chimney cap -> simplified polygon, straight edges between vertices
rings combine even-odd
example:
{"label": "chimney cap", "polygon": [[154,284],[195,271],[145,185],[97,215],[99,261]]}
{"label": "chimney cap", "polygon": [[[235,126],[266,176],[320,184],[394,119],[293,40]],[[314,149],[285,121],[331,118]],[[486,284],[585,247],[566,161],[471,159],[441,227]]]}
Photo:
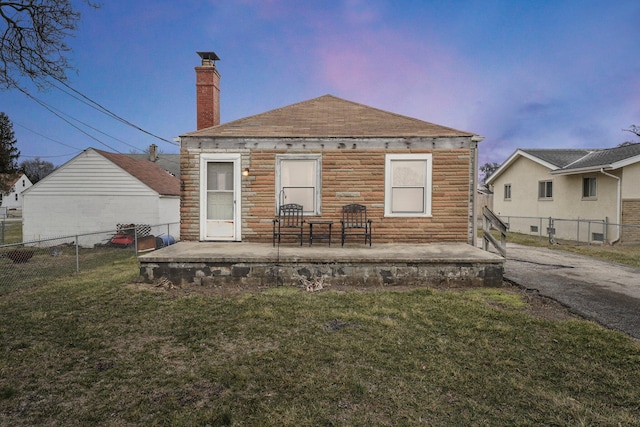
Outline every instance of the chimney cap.
{"label": "chimney cap", "polygon": [[197,52],[198,55],[204,60],[209,60],[216,61],[220,59],[216,54],[215,52],[211,51],[209,52]]}

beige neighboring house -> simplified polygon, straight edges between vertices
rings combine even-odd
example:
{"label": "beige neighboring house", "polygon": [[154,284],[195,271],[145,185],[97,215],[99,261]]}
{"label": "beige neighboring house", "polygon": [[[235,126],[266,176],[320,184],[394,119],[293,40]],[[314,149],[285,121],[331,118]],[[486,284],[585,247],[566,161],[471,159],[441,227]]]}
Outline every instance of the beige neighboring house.
{"label": "beige neighboring house", "polygon": [[579,234],[592,240],[601,240],[610,243],[640,243],[640,228],[617,226],[621,225],[640,225],[640,143],[608,149],[517,149],[487,180],[494,193],[494,212],[504,218],[519,217],[508,219],[511,231],[536,234],[546,234],[547,222],[535,219],[542,218],[605,220],[610,226],[590,229],[586,222],[579,228],[575,225],[559,227],[559,221],[555,223],[556,237],[574,239]]}
{"label": "beige neighboring house", "polygon": [[0,218],[5,218],[10,215],[12,211],[20,212],[22,209],[23,204],[22,193],[33,185],[32,183],[24,173],[20,173],[18,174],[0,174],[0,179],[2,182],[2,187],[9,190],[6,192],[0,191]]}

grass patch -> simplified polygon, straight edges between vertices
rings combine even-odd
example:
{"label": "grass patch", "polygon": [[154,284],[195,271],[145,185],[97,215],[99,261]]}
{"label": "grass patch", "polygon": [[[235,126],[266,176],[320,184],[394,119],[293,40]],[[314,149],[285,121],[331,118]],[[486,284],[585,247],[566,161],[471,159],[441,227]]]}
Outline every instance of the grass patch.
{"label": "grass patch", "polygon": [[449,291],[421,289],[403,292],[307,292],[287,287],[233,296],[201,295],[184,291],[171,293],[149,286],[126,284],[137,276],[137,262],[131,257],[66,278],[5,293],[0,300],[0,424],[16,426],[39,425],[211,425],[302,426],[335,425],[640,425],[640,345],[626,336],[580,320],[549,321],[528,312],[528,302],[508,288]]}
{"label": "grass patch", "polygon": [[18,243],[22,242],[22,221],[8,221],[4,220],[1,225],[3,228],[0,232],[2,233],[1,237],[4,239],[0,241],[0,244],[7,244]]}
{"label": "grass patch", "polygon": [[[111,266],[124,260],[134,260],[135,256],[131,250],[108,247],[100,247],[89,249],[80,247],[77,258],[75,245],[59,245],[53,248],[45,247],[12,247],[3,249],[0,253],[0,296],[9,292],[27,287],[50,282],[56,279],[70,276],[76,274],[77,268],[81,271],[90,270],[102,266]],[[33,254],[26,262],[13,262],[8,255],[11,251],[33,252]]]}

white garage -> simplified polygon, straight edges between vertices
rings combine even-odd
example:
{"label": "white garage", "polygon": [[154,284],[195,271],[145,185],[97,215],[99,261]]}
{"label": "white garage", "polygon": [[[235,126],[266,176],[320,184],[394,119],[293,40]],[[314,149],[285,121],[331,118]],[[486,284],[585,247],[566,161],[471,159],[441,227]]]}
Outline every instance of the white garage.
{"label": "white garage", "polygon": [[[119,224],[144,224],[151,225],[180,223],[180,180],[150,160],[137,159],[127,155],[111,153],[89,148],[56,170],[23,193],[23,241],[30,241],[65,236],[74,236],[105,231],[102,235],[84,235],[79,238],[81,246],[91,246],[105,242]],[[171,226],[171,234],[178,240],[179,226]]]}

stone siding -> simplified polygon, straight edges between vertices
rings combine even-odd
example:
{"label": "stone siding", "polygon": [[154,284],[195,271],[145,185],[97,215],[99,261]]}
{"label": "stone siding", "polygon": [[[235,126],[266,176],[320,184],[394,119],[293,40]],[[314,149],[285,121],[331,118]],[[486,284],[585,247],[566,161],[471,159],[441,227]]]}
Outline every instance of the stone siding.
{"label": "stone siding", "polygon": [[[467,242],[469,229],[469,189],[470,149],[465,147],[441,149],[317,149],[270,149],[234,150],[242,153],[242,165],[250,169],[249,177],[242,177],[242,240],[249,242],[270,242],[272,235],[272,220],[275,214],[275,173],[276,155],[297,153],[312,154],[322,154],[322,219],[334,220],[334,239],[339,242],[341,211],[342,206],[351,203],[359,203],[367,206],[369,216],[373,221],[373,243],[398,242]],[[432,217],[424,218],[415,217],[411,218],[384,217],[385,154],[405,154],[410,153],[431,153],[433,162],[432,177]],[[199,240],[199,157],[200,153],[227,152],[232,151],[192,148],[182,148],[181,153],[182,187],[181,210],[181,239],[186,240]]]}

